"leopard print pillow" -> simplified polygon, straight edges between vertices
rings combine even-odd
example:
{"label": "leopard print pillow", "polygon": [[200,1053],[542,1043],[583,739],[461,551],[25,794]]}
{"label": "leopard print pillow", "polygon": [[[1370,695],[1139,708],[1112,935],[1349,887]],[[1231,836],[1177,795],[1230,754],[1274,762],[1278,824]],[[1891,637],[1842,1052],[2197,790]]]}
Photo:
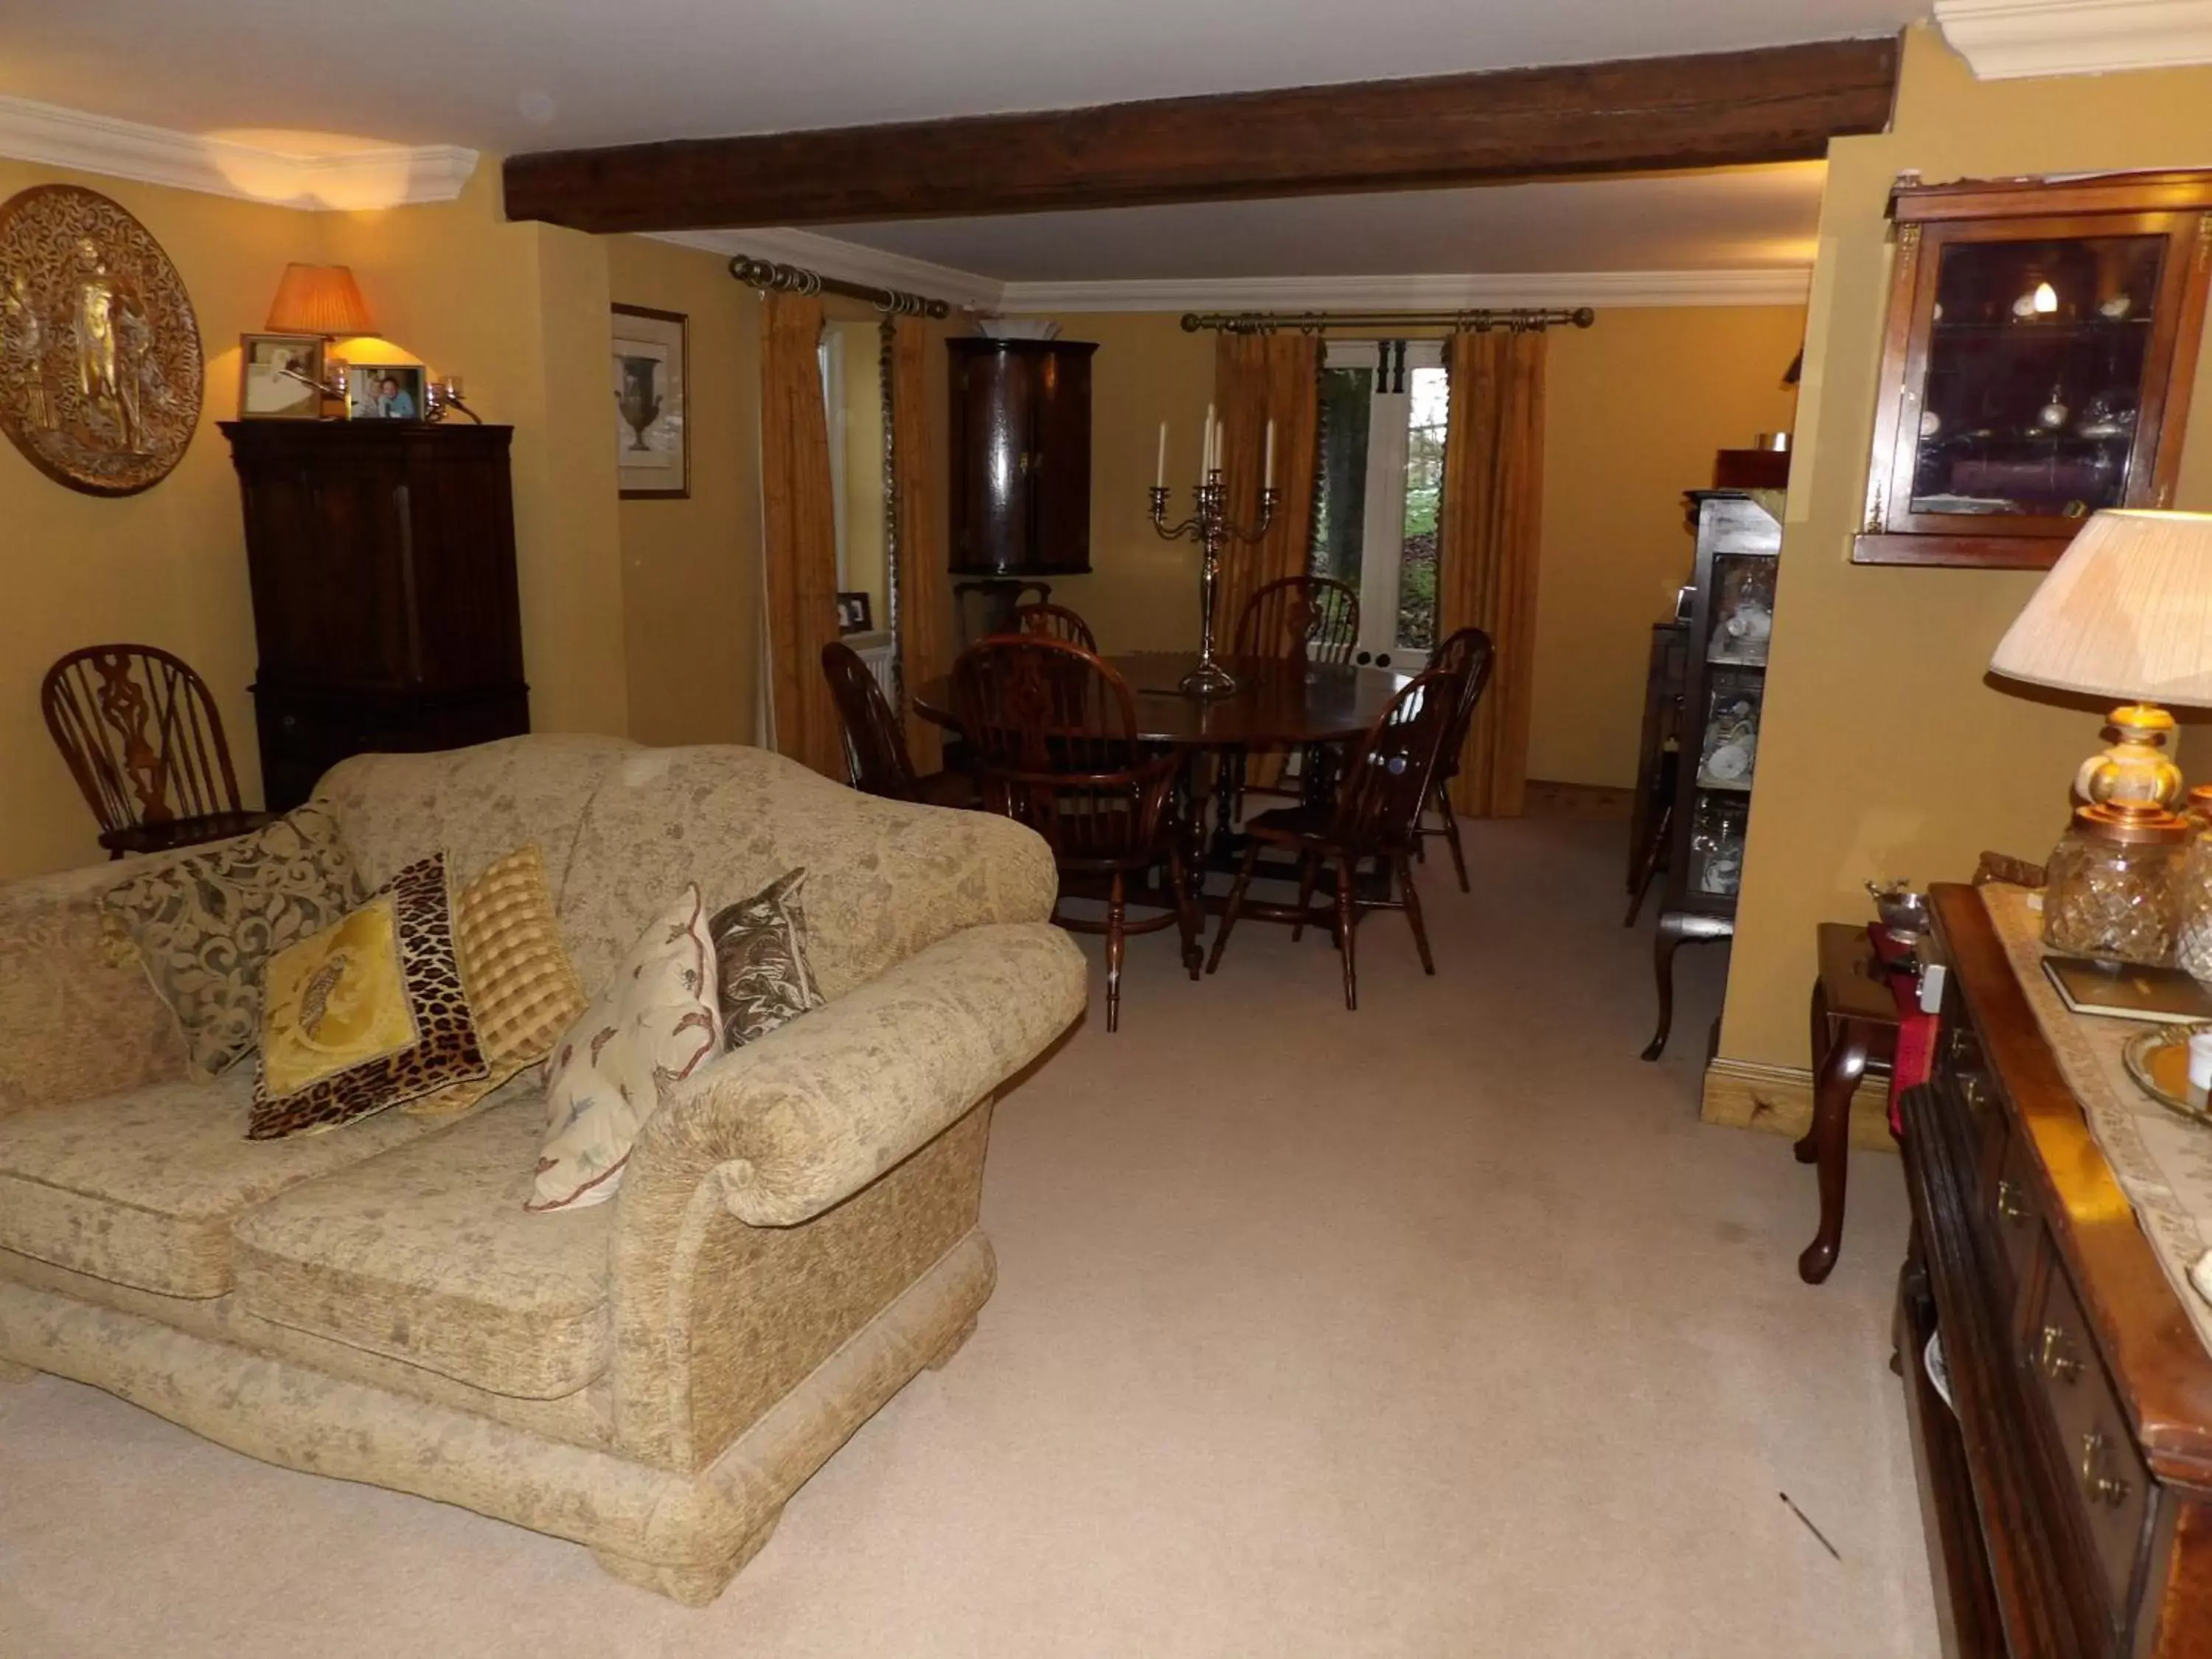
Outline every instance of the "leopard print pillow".
{"label": "leopard print pillow", "polygon": [[270,959],[261,1058],[247,1139],[267,1139],[333,1127],[490,1073],[454,954],[447,866],[442,853],[409,866],[352,914]]}

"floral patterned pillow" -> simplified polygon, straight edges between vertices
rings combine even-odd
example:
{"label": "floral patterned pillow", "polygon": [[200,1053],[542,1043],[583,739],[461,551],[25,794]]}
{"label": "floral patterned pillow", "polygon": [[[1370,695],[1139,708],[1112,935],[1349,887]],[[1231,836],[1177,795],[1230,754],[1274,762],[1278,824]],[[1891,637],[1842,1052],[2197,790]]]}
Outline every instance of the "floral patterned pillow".
{"label": "floral patterned pillow", "polygon": [[656,918],[556,1049],[549,1067],[547,1133],[527,1209],[542,1212],[583,1207],[605,1201],[617,1192],[635,1137],[667,1090],[688,1078],[722,1048],[716,997],[714,953],[699,890],[694,884]]}
{"label": "floral patterned pillow", "polygon": [[711,920],[708,931],[715,946],[717,991],[726,1047],[733,1049],[763,1036],[795,1017],[822,1006],[824,1001],[808,961],[808,933],[800,896],[806,872],[802,867],[791,871],[757,895],[723,908]]}
{"label": "floral patterned pillow", "polygon": [[264,968],[272,955],[339,921],[361,899],[358,881],[335,817],[326,807],[311,802],[253,833],[125,880],[103,896],[102,907],[131,934],[156,993],[178,1018],[195,1079],[207,1081],[254,1051],[260,1037]]}

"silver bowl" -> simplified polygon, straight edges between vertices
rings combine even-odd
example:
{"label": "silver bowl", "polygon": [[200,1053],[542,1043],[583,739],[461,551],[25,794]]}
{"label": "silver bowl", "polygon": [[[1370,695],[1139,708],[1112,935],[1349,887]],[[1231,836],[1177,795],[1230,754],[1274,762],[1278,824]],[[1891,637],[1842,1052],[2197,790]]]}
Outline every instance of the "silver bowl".
{"label": "silver bowl", "polygon": [[1866,884],[1882,925],[1895,934],[1923,934],[1932,930],[1927,896],[1911,890],[1905,883],[1879,884],[1870,881]]}

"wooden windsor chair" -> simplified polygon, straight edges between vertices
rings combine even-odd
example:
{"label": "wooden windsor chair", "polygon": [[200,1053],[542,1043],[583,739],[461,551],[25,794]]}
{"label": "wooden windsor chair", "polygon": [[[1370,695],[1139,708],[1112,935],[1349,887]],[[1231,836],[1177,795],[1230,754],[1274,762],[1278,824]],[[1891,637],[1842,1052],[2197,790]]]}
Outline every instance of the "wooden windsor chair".
{"label": "wooden windsor chair", "polygon": [[[1346,1007],[1357,1010],[1356,927],[1361,908],[1401,908],[1407,915],[1425,974],[1436,972],[1413,875],[1419,817],[1432,784],[1437,757],[1462,693],[1459,678],[1445,670],[1431,668],[1404,686],[1354,749],[1332,803],[1271,809],[1245,823],[1249,843],[1212,945],[1206,971],[1217,971],[1231,931],[1246,908],[1247,893],[1262,850],[1272,846],[1296,853],[1298,860],[1300,892],[1295,910],[1256,913],[1291,922],[1294,940],[1310,921],[1329,927],[1340,954]],[[1333,908],[1316,912],[1312,899],[1323,862],[1333,866]],[[1378,895],[1359,896],[1357,868],[1371,859],[1382,884]]]}
{"label": "wooden windsor chair", "polygon": [[[1104,899],[1104,920],[1054,913],[1054,921],[1073,931],[1103,933],[1107,950],[1107,1030],[1117,1030],[1127,936],[1179,927],[1184,967],[1195,981],[1201,965],[1199,910],[1182,853],[1183,837],[1174,811],[1174,784],[1182,760],[1175,753],[1148,755],[1140,742],[1133,696],[1123,677],[1097,655],[1076,645],[1034,635],[989,636],[963,653],[952,672],[952,690],[958,726],[975,760],[985,809],[1002,812],[1041,834],[1051,847],[1066,896]],[[1133,880],[1158,869],[1167,874],[1164,899],[1133,890]],[[1161,914],[1131,922],[1127,913],[1131,902],[1160,907]]]}
{"label": "wooden windsor chair", "polygon": [[1473,715],[1492,673],[1495,656],[1494,642],[1484,630],[1470,627],[1455,631],[1431,652],[1427,666],[1460,677],[1462,690],[1450,726],[1444,735],[1431,787],[1428,805],[1439,815],[1438,825],[1429,824],[1425,810],[1417,819],[1417,846],[1425,847],[1426,839],[1442,835],[1447,841],[1462,892],[1471,890],[1456,817],[1449,799],[1449,786],[1460,771]]}
{"label": "wooden windsor chair", "polygon": [[837,641],[823,646],[821,659],[843,732],[848,776],[854,789],[881,798],[945,806],[973,807],[978,799],[974,781],[956,770],[917,775],[893,708],[865,660],[850,647]]}
{"label": "wooden windsor chair", "polygon": [[1013,614],[1014,632],[1057,639],[1079,646],[1095,655],[1097,652],[1097,641],[1091,628],[1080,614],[1067,607],[1044,602],[1017,605]]}
{"label": "wooden windsor chair", "polygon": [[64,656],[50,668],[41,687],[41,705],[46,726],[100,826],[98,842],[115,858],[228,839],[269,823],[271,814],[244,809],[219,713],[202,678],[179,658],[154,647],[108,643],[83,648]]}
{"label": "wooden windsor chair", "polygon": [[[1301,662],[1340,665],[1351,662],[1359,635],[1360,612],[1357,591],[1334,578],[1308,574],[1279,578],[1262,585],[1244,604],[1231,638],[1234,655],[1292,658]],[[1237,757],[1235,800],[1240,816],[1247,793],[1310,799],[1317,799],[1334,757],[1328,750],[1316,746],[1304,750],[1296,788],[1276,787],[1282,764],[1277,758],[1266,761],[1259,774],[1267,781],[1249,784],[1244,775],[1253,769],[1250,756]]]}

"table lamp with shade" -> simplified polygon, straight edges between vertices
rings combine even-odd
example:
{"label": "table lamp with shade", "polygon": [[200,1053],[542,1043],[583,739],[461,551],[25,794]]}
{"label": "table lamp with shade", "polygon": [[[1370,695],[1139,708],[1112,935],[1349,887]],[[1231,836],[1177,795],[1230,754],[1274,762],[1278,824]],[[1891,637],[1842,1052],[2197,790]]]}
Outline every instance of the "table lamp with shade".
{"label": "table lamp with shade", "polygon": [[331,356],[327,348],[339,338],[374,335],[374,319],[349,267],[294,262],[286,266],[264,327],[270,333],[320,337],[325,341],[324,397],[338,398],[341,409],[344,397],[343,370]]}
{"label": "table lamp with shade", "polygon": [[2165,705],[2212,708],[2212,514],[2106,509],[2087,521],[1999,643],[1990,666],[1999,676],[2047,688],[2120,700],[2108,719],[2117,742],[2081,765],[2074,782],[2081,804],[2052,862],[2045,912],[2045,941],[2082,954],[2143,962],[2171,959],[2179,919],[2172,869],[2191,828],[2173,810],[2183,796],[2183,775],[2166,751],[2176,723]]}

